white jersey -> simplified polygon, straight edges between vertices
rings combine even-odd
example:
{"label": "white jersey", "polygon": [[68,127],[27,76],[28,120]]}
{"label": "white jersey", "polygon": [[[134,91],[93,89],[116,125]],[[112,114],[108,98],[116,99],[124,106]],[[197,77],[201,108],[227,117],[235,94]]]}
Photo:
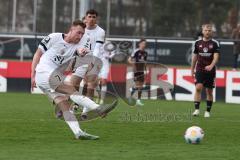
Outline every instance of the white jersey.
{"label": "white jersey", "polygon": [[[89,42],[89,38],[90,40],[90,46],[91,54],[96,57],[100,59],[102,63],[103,62],[106,62],[102,59],[106,59],[104,54],[104,50],[103,45],[105,38],[105,32],[102,28],[97,25],[94,29],[85,29],[85,34]],[[79,77],[83,77],[90,74],[85,74],[85,70],[86,71],[83,67],[83,65],[79,65],[79,66],[76,70],[74,74],[75,75]],[[96,59],[93,59],[93,63],[95,63],[94,60]],[[102,68],[102,64],[101,67],[97,67],[100,68]],[[100,65],[96,65],[98,66]],[[99,74],[99,71],[98,72]]]}
{"label": "white jersey", "polygon": [[51,72],[63,64],[70,61],[73,57],[75,52],[78,48],[87,48],[91,45],[90,44],[88,36],[83,36],[83,37],[79,43],[75,44],[68,43],[64,41],[64,34],[62,33],[52,33],[43,39],[40,44],[38,48],[40,48],[43,54],[41,58],[39,63],[36,68],[36,72]]}
{"label": "white jersey", "polygon": [[109,74],[110,68],[110,63],[108,59],[102,59],[102,64],[103,64],[99,74],[98,77],[103,79],[107,79]]}
{"label": "white jersey", "polygon": [[109,74],[110,68],[110,64],[109,59],[113,58],[116,53],[116,50],[112,51],[108,51],[104,49],[104,45],[108,44],[110,42],[108,42],[104,44],[102,48],[103,48],[101,60],[102,60],[103,65],[99,74],[99,78],[106,79],[107,79]]}
{"label": "white jersey", "polygon": [[102,48],[103,50],[102,46],[105,40],[105,32],[102,28],[97,25],[96,28],[92,29],[87,29],[86,27],[85,31],[85,35],[86,33],[89,37],[90,35],[91,41],[91,47],[90,47],[93,54],[95,56],[99,58],[102,58]]}

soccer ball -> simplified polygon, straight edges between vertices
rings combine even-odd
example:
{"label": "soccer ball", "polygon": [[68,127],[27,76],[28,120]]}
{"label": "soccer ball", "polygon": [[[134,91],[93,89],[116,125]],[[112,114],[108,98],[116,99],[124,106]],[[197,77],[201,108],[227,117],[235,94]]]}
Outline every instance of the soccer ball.
{"label": "soccer ball", "polygon": [[199,144],[203,138],[204,136],[204,132],[200,127],[196,126],[191,126],[193,127],[189,127],[186,131],[184,137],[186,142],[190,144]]}

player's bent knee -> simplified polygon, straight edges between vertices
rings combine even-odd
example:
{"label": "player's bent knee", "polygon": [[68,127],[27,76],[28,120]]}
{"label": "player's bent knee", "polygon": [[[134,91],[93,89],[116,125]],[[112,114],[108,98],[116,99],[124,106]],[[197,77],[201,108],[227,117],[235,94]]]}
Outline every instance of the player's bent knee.
{"label": "player's bent knee", "polygon": [[96,88],[97,84],[98,86],[98,81],[91,81],[87,83],[88,88]]}
{"label": "player's bent knee", "polygon": [[213,90],[211,89],[207,89],[206,92],[207,96],[213,96]]}
{"label": "player's bent knee", "polygon": [[59,96],[54,99],[54,103],[57,105],[64,101],[66,101],[70,98],[67,96]]}
{"label": "player's bent knee", "polygon": [[196,92],[199,93],[203,92],[202,91],[202,88],[196,88]]}
{"label": "player's bent knee", "polygon": [[136,86],[136,87],[140,88],[138,87],[143,87],[143,84],[145,83],[141,82],[135,82]]}
{"label": "player's bent knee", "polygon": [[70,81],[72,86],[74,86],[76,90],[79,90],[80,84],[82,80],[82,78],[77,76],[73,76],[75,75],[72,76]]}
{"label": "player's bent knee", "polygon": [[97,75],[88,75],[90,76],[86,76],[86,78],[85,78],[87,82],[92,83],[98,81]]}
{"label": "player's bent knee", "polygon": [[106,85],[107,84],[107,80],[105,79],[101,79],[101,85]]}
{"label": "player's bent knee", "polygon": [[203,85],[201,84],[196,84],[196,91],[202,91],[203,87]]}

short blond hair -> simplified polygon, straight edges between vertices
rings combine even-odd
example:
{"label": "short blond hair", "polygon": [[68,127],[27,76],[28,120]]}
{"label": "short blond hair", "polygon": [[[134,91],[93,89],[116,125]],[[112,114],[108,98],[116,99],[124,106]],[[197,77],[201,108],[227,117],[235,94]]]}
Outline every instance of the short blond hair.
{"label": "short blond hair", "polygon": [[213,25],[211,24],[203,24],[202,26],[202,30],[204,28],[213,28]]}

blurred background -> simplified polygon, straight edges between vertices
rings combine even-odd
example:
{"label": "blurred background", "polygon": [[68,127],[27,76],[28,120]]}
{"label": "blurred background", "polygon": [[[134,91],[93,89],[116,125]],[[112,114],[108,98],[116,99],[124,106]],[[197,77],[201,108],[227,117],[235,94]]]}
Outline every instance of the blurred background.
{"label": "blurred background", "polygon": [[200,28],[201,24],[206,22],[211,23],[216,27],[216,36],[220,38],[230,38],[231,30],[237,26],[239,19],[239,10],[240,0],[186,0],[182,1],[176,0],[0,0],[0,33],[13,33],[38,34],[54,32],[63,32],[74,19],[81,18],[84,16],[86,9],[93,8],[99,12],[100,18],[99,24],[107,31],[108,36],[120,35],[121,36],[135,36],[162,37],[185,37],[192,38]]}
{"label": "blurred background", "polygon": [[[66,32],[69,26],[73,20],[82,18],[88,9],[94,9],[98,11],[99,15],[98,25],[106,30],[106,40],[112,42],[115,46],[118,54],[113,58],[111,70],[114,73],[122,73],[121,76],[113,74],[110,79],[115,83],[122,83],[115,85],[122,89],[122,94],[127,94],[126,75],[128,67],[126,59],[132,52],[136,48],[138,40],[142,37],[147,38],[147,45],[148,59],[149,63],[160,63],[166,65],[169,69],[168,78],[170,77],[172,83],[180,90],[175,89],[175,93],[187,92],[184,94],[193,93],[194,89],[193,81],[184,83],[184,77],[189,76],[190,70],[184,71],[183,79],[179,78],[178,69],[180,68],[179,73],[182,73],[181,68],[190,68],[192,49],[192,45],[201,29],[202,23],[211,23],[214,27],[214,37],[221,43],[221,54],[218,66],[217,78],[216,82],[217,88],[217,99],[221,99],[225,98],[227,102],[235,102],[240,103],[239,93],[239,78],[235,80],[239,75],[239,72],[232,72],[233,65],[240,62],[240,57],[233,52],[234,45],[239,41],[240,35],[233,38],[232,34],[237,27],[240,21],[240,0],[154,0],[0,0],[0,92],[13,91],[30,91],[30,85],[31,61],[37,47],[42,38],[52,32]],[[191,100],[191,94],[186,98],[174,98],[178,99]],[[157,73],[150,76],[156,77]],[[182,83],[185,86],[179,87]],[[235,84],[233,88],[228,88]],[[190,89],[188,85],[193,85]]]}
{"label": "blurred background", "polygon": [[149,61],[153,62],[157,62],[174,65],[189,65],[191,60],[191,47],[193,41],[197,36],[203,23],[211,23],[214,27],[214,37],[221,41],[223,54],[224,63],[220,62],[220,66],[232,66],[232,50],[233,40],[231,40],[231,34],[233,29],[237,27],[239,20],[239,16],[240,0],[186,0],[182,1],[176,0],[86,0],[0,0],[0,59],[31,60],[37,46],[39,42],[43,37],[52,32],[66,32],[69,25],[74,19],[81,19],[85,14],[88,9],[96,9],[99,13],[99,25],[106,30],[106,36],[107,40],[114,41],[118,44],[123,41],[129,41],[131,47],[123,51],[126,53],[125,57],[118,57],[117,61],[124,61],[129,53],[136,47],[136,41],[141,37],[146,37],[148,42]]}

